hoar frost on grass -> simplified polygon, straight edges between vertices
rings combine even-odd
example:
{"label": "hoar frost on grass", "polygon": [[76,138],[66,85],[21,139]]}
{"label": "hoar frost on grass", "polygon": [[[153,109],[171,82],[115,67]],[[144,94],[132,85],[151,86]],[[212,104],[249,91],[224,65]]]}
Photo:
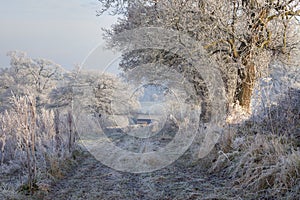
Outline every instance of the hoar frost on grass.
{"label": "hoar frost on grass", "polygon": [[59,168],[63,166],[67,167],[68,161],[71,165],[71,159],[67,160],[71,156],[74,149],[74,144],[69,140],[72,128],[68,122],[68,118],[61,112],[45,109],[40,107],[36,107],[35,101],[36,97],[34,95],[16,96],[11,97],[11,108],[0,115],[0,179],[0,199],[21,199],[17,196],[32,194],[38,190],[47,190],[51,182],[62,177],[64,169]]}
{"label": "hoar frost on grass", "polygon": [[240,112],[237,107],[234,112],[227,120],[229,125],[224,132],[220,145],[220,149],[219,154],[210,169],[211,174],[221,172],[226,174],[231,179],[234,189],[241,190],[245,193],[245,198],[260,198],[263,196],[273,198],[299,198],[300,194],[297,190],[300,181],[300,70],[299,66],[287,66],[280,63],[275,63],[269,67],[267,77],[259,79],[252,101],[252,111],[251,115]]}

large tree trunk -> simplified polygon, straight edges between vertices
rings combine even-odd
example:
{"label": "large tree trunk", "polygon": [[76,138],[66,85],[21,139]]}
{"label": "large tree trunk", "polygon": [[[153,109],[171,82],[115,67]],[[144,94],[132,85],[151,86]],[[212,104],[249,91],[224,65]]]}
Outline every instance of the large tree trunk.
{"label": "large tree trunk", "polygon": [[244,72],[242,76],[242,83],[240,84],[239,85],[237,89],[238,93],[237,94],[237,100],[239,101],[239,105],[247,112],[250,112],[251,110],[250,106],[251,104],[251,99],[253,91],[255,85],[256,73],[255,64],[254,66],[253,62],[247,62],[245,66],[245,68]]}

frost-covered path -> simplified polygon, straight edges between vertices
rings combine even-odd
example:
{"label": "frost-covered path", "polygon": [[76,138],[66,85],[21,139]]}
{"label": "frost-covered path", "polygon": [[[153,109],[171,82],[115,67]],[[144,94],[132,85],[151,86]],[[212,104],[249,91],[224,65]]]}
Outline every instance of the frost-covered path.
{"label": "frost-covered path", "polygon": [[234,197],[238,197],[234,191],[226,187],[226,181],[211,175],[204,171],[197,165],[187,167],[183,158],[163,169],[150,173],[138,174],[134,174],[119,172],[105,166],[95,159],[86,151],[81,159],[80,163],[69,175],[52,187],[45,199],[49,200],[56,199],[72,200],[79,199],[146,199],[225,199],[230,199]]}

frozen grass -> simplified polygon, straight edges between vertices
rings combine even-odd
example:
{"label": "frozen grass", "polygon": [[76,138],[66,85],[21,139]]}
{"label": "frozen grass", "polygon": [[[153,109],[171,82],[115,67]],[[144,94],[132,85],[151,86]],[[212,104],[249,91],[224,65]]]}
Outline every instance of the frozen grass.
{"label": "frozen grass", "polygon": [[[298,94],[291,90],[289,94],[281,99],[281,103],[269,110],[275,110],[285,117],[278,118],[278,115],[259,116],[245,117],[245,113],[242,113],[242,120],[238,117],[240,112],[235,110],[235,119],[231,118],[219,142],[210,154],[201,160],[193,161],[191,152],[187,152],[173,164],[165,168],[151,173],[133,174],[116,171],[103,165],[92,157],[88,152],[84,152],[80,163],[70,175],[52,187],[45,199],[170,199],[176,199],[180,200],[187,199],[299,199],[300,171],[300,164],[299,137],[295,137],[300,124],[299,118],[299,104],[293,102],[300,99],[293,96]],[[283,122],[292,120],[288,127]],[[285,104],[287,96],[292,103]],[[294,114],[289,114],[292,109]],[[272,122],[272,126],[267,124]]]}
{"label": "frozen grass", "polygon": [[292,197],[297,200],[300,196],[298,189],[300,182],[300,128],[300,90],[292,89],[281,97],[276,106],[271,106],[261,115],[257,116],[253,115],[242,123],[235,124],[233,118],[229,119],[231,123],[220,141],[220,149],[219,154],[214,163],[211,164],[210,173],[219,173],[228,177],[232,183],[233,188],[243,191],[245,198],[285,198]]}
{"label": "frozen grass", "polygon": [[[235,111],[235,118],[231,118],[220,141],[207,157],[197,161],[192,161],[191,156],[188,152],[173,164],[161,170],[150,173],[140,174],[132,174],[115,171],[103,165],[96,160],[87,152],[78,151],[72,154],[58,157],[54,150],[42,157],[38,155],[37,164],[42,160],[44,163],[36,175],[38,190],[34,194],[33,199],[165,199],[288,199],[296,199],[300,197],[299,191],[300,177],[300,162],[299,139],[297,130],[299,126],[299,104],[293,103],[298,99],[293,96],[299,94],[292,90],[287,96],[282,98],[278,106],[270,108],[270,112],[279,112],[281,115],[274,115],[245,117],[245,113],[239,118],[239,111]],[[6,158],[1,167],[3,175],[0,193],[4,199],[26,199],[23,192],[17,192],[16,188],[20,188],[25,182],[27,176],[23,165],[16,159],[9,162]],[[49,149],[44,141],[50,141],[49,132],[42,137],[38,145],[44,144]],[[43,114],[49,127],[53,115]],[[65,137],[64,147],[67,152],[68,146],[67,137]],[[67,130],[67,125],[61,126],[61,130]],[[287,97],[292,102],[288,104],[282,103],[287,101]],[[53,185],[55,180],[62,180]],[[282,126],[288,122],[290,126]],[[76,161],[71,157],[78,157]],[[20,178],[17,174],[23,174]],[[47,140],[42,139],[47,136]]]}

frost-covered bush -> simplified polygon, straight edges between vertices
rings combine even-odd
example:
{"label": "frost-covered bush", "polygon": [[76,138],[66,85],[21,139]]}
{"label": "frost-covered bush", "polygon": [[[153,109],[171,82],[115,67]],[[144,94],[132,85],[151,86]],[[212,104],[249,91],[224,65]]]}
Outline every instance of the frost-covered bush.
{"label": "frost-covered bush", "polygon": [[[38,187],[37,183],[40,181],[41,177],[56,177],[55,173],[59,173],[53,171],[53,163],[54,163],[69,156],[74,147],[74,133],[72,119],[68,114],[64,118],[64,114],[57,111],[42,109],[36,110],[36,99],[34,95],[29,94],[24,96],[13,96],[11,99],[11,109],[0,114],[0,161],[0,171],[3,172],[2,177],[9,176],[17,178],[19,183],[15,185],[23,185],[23,189],[31,192]],[[8,174],[4,174],[6,170]]]}
{"label": "frost-covered bush", "polygon": [[[296,66],[288,66],[281,63],[276,63],[270,67],[270,73],[268,77],[261,80],[254,97],[252,101],[253,111],[252,117],[248,120],[254,122],[254,131],[266,134],[283,135],[288,136],[300,146],[300,67]],[[255,130],[255,127],[259,127],[259,130]]]}
{"label": "frost-covered bush", "polygon": [[[268,70],[264,71],[263,77],[258,82],[254,91],[252,102],[252,114],[256,116],[264,117],[268,115],[270,108],[276,106],[281,100],[281,104],[285,95],[289,95],[288,93],[292,90],[300,90],[300,67],[298,66],[285,65],[284,63],[276,62],[269,66]],[[287,104],[292,103],[288,101]]]}

